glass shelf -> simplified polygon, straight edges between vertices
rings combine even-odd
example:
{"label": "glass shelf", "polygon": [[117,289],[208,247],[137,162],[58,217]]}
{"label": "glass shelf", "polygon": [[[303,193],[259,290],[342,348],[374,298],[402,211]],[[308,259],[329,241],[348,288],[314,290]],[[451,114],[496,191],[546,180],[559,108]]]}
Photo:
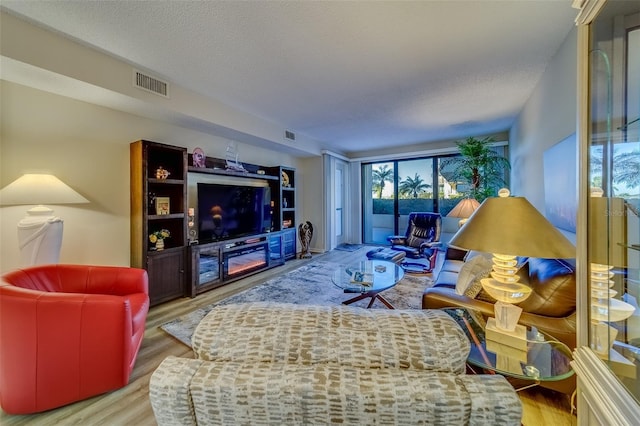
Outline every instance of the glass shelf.
{"label": "glass shelf", "polygon": [[[632,25],[631,17],[637,21],[639,9],[628,4],[629,10],[622,15],[620,10],[605,13],[593,23],[589,65],[591,102],[590,111],[589,187],[602,189],[603,197],[589,197],[587,227],[588,268],[591,280],[589,284],[589,346],[636,400],[640,402],[640,309],[637,304],[640,299],[640,222],[638,208],[640,204],[640,187],[637,174],[640,144],[640,86],[636,77],[640,66],[640,29]],[[628,55],[624,72],[614,72],[616,61]],[[604,277],[598,274],[602,267],[609,267],[612,276]],[[618,34],[626,34],[619,43],[611,43],[618,38]]]}
{"label": "glass shelf", "polygon": [[617,128],[619,130],[626,130],[630,127],[634,125],[640,126],[640,117],[638,117]]}

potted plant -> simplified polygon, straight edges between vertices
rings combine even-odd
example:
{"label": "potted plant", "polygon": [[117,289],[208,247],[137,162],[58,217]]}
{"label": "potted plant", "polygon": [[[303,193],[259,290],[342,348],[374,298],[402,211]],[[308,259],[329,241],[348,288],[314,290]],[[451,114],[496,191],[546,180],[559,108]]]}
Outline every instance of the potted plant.
{"label": "potted plant", "polygon": [[164,239],[169,238],[170,236],[170,231],[166,229],[161,229],[161,230],[153,232],[153,233],[149,235],[149,241],[153,244],[155,244],[155,248],[159,251],[164,249]]}
{"label": "potted plant", "polygon": [[447,180],[460,184],[469,184],[469,190],[464,194],[481,202],[487,197],[497,195],[497,190],[507,185],[506,174],[510,169],[509,160],[492,149],[491,144],[496,141],[490,137],[481,138],[470,137],[464,140],[456,142],[461,155],[444,159],[440,162],[440,172]]}

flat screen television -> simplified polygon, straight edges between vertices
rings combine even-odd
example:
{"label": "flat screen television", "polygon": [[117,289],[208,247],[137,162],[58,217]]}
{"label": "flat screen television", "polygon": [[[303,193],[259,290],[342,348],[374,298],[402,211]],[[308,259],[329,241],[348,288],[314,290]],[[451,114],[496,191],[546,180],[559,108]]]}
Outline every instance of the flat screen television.
{"label": "flat screen television", "polygon": [[270,188],[225,184],[197,183],[198,212],[198,237],[200,242],[206,242],[223,240],[269,232],[271,228],[271,203]]}

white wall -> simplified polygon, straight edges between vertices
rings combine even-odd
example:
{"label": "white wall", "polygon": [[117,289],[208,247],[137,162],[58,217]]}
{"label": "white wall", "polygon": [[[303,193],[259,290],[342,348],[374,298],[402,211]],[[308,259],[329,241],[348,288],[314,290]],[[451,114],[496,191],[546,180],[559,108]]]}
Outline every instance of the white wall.
{"label": "white wall", "polygon": [[296,184],[297,188],[296,192],[298,207],[296,220],[298,224],[308,221],[312,223],[314,230],[310,246],[311,252],[323,252],[327,249],[326,242],[326,235],[323,194],[323,165],[322,156],[300,159],[299,162],[300,167],[296,170]]}
{"label": "white wall", "polygon": [[120,58],[114,57],[75,40],[32,24],[13,15],[0,11],[0,49],[2,64],[0,75],[4,80],[131,113],[235,140],[301,156],[321,154],[318,143],[301,134],[297,135],[295,143],[284,139],[284,126],[237,109],[218,101],[204,96],[197,92],[170,82],[170,98],[165,98],[133,87],[132,80],[134,65]]}
{"label": "white wall", "polygon": [[[64,219],[64,234],[60,259],[62,263],[129,265],[129,143],[139,139],[144,139],[186,147],[190,152],[196,147],[201,147],[209,157],[223,157],[229,140],[185,128],[41,91],[5,81],[0,81],[1,98],[0,123],[0,188],[5,186],[26,172],[48,172],[54,174],[91,202],[83,205],[55,206],[55,214]],[[2,206],[0,210],[0,271],[6,271],[20,266],[16,227],[28,206]],[[287,165],[299,168],[296,158],[289,155],[238,142],[239,161],[269,166]]]}
{"label": "white wall", "polygon": [[[511,189],[512,195],[525,196],[543,215],[545,210],[544,197],[544,181],[543,158],[544,151],[567,137],[576,131],[577,91],[577,29],[573,28],[549,64],[533,93],[525,105],[510,132]],[[563,232],[571,241],[575,243],[575,234]],[[577,206],[577,188],[574,195]],[[577,155],[572,161],[577,161]]]}

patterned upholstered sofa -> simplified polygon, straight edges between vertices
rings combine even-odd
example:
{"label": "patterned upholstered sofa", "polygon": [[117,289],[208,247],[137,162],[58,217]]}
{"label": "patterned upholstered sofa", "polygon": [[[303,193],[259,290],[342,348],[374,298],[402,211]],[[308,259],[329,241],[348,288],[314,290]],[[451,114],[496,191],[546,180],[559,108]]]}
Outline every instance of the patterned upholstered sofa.
{"label": "patterned upholstered sofa", "polygon": [[465,361],[470,349],[469,342],[453,320],[445,313],[435,310],[369,310],[344,306],[318,306],[266,303],[218,306],[197,326],[192,342],[196,359],[167,357],[156,370],[150,379],[150,399],[158,425],[239,424],[412,424],[520,424],[522,409],[519,398],[509,383],[499,375],[465,375]]}

